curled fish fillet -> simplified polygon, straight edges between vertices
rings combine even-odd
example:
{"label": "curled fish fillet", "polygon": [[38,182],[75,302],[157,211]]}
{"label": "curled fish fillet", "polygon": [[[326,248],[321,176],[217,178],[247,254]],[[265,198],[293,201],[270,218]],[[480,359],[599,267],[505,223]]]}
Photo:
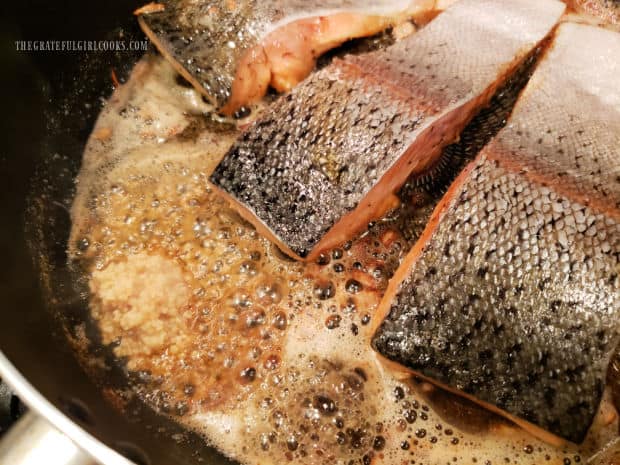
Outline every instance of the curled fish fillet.
{"label": "curled fish fillet", "polygon": [[413,17],[425,14],[432,10],[435,2],[430,0],[403,0],[355,1],[317,0],[310,2],[302,0],[270,1],[241,0],[197,1],[184,0],[163,2],[155,9],[138,10],[140,25],[164,55],[172,60],[178,70],[224,113],[229,114],[261,99],[270,85],[280,91],[287,91],[307,76],[314,67],[317,57],[328,50],[354,38],[371,36]]}

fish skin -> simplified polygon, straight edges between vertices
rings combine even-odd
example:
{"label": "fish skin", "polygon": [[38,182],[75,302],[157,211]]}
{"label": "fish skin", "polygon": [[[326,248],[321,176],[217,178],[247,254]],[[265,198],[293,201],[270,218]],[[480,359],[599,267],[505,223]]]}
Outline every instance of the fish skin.
{"label": "fish skin", "polygon": [[[511,124],[499,134],[499,142],[511,164],[528,167],[527,177],[542,182],[559,177],[563,181],[556,186],[561,192],[611,216],[620,220],[620,164],[618,160],[618,148],[620,144],[620,64],[620,33],[591,26],[567,23],[561,26],[562,34],[557,35],[548,53],[551,58],[540,64],[512,113]],[[553,120],[539,108],[545,105],[553,110]],[[580,43],[595,48],[596,53],[573,45]],[[562,85],[547,85],[553,81]],[[553,104],[562,101],[562,106]]]}
{"label": "fish skin", "polygon": [[[404,0],[357,1],[353,0],[315,0],[311,2],[303,0],[166,0],[158,3],[165,5],[163,10],[139,15],[140,24],[166,55],[176,61],[180,69],[184,69],[205,95],[218,107],[223,107],[230,99],[237,70],[245,55],[253,50],[271,33],[283,26],[298,20],[349,12],[397,19],[416,1]],[[430,9],[434,2],[419,1],[421,10]],[[378,32],[369,30],[368,35]],[[384,27],[390,26],[387,20]]]}
{"label": "fish skin", "polygon": [[[605,384],[606,372],[620,339],[620,223],[614,213],[617,209],[616,190],[601,197],[597,188],[610,175],[602,170],[589,173],[593,165],[618,171],[611,155],[618,143],[603,136],[594,147],[580,143],[598,135],[599,114],[608,117],[605,128],[610,132],[619,127],[618,87],[612,91],[601,84],[609,79],[613,83],[615,66],[604,64],[620,54],[620,42],[618,34],[598,28],[567,23],[559,27],[556,39],[523,92],[507,125],[455,182],[429,222],[429,227],[406,259],[386,293],[377,315],[384,318],[373,338],[373,345],[382,355],[448,387],[464,393],[560,437],[578,443],[582,441],[598,409]],[[587,38],[608,54],[595,54],[574,45]],[[567,73],[565,63],[577,58],[580,70],[596,69],[588,75]],[[545,135],[549,125],[554,139],[538,145],[538,134]],[[544,123],[532,116],[537,113],[547,115]],[[557,100],[557,89],[563,89],[563,99]],[[594,130],[593,134],[579,133],[584,128]],[[575,166],[575,159],[581,159],[583,166]]]}
{"label": "fish skin", "polygon": [[[337,61],[312,76],[286,96],[281,98],[242,136],[213,173],[211,180],[221,191],[250,212],[249,220],[267,227],[273,237],[298,257],[309,258],[324,246],[319,242],[334,228],[348,221],[345,241],[385,212],[369,200],[369,192],[389,178],[392,185],[380,200],[397,190],[410,173],[428,168],[439,155],[442,146],[454,141],[459,132],[480,106],[486,104],[505,78],[548,33],[563,12],[564,4],[554,1],[537,2],[525,0],[499,5],[493,0],[464,0],[453,5],[420,31],[385,50]],[[476,53],[472,45],[494,41],[492,52]],[[418,144],[415,157],[403,157],[414,143]],[[359,206],[368,217],[358,215]],[[440,124],[448,127],[441,131]]]}

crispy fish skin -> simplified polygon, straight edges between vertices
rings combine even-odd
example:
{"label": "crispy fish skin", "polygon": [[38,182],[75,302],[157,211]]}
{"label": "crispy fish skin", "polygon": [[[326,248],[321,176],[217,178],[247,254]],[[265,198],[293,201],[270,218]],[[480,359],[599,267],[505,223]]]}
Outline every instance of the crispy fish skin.
{"label": "crispy fish skin", "polygon": [[[620,33],[590,26],[567,23],[562,25],[562,34],[558,34],[549,52],[550,58],[541,63],[514,109],[510,124],[499,136],[501,145],[510,163],[517,167],[526,166],[529,179],[545,182],[550,179],[560,179],[553,189],[620,220],[620,164],[618,160],[620,139]],[[597,53],[592,53],[574,44],[589,44]],[[552,86],[551,82],[561,83]]]}
{"label": "crispy fish skin", "polygon": [[[620,251],[620,225],[601,214],[529,181],[523,176],[506,169],[484,156],[475,165],[466,179],[451,194],[454,200],[428,239],[423,237],[410,273],[395,292],[385,294],[391,303],[388,315],[373,338],[373,346],[383,355],[451,388],[461,391],[563,438],[576,442],[583,440],[598,407],[611,354],[620,339],[618,324],[620,304],[616,254]],[[572,223],[572,229],[559,225]]]}
{"label": "crispy fish skin", "polygon": [[304,0],[178,0],[161,2],[164,8],[160,11],[139,15],[140,25],[161,51],[176,64],[179,71],[225,113],[230,114],[239,108],[261,98],[270,83],[279,90],[288,90],[310,72],[318,55],[350,39],[375,34],[419,11],[427,11],[433,7],[434,0],[392,0],[368,1],[315,0],[311,2]]}
{"label": "crispy fish skin", "polygon": [[[464,0],[453,5],[417,33],[385,50],[337,61],[314,75],[277,102],[242,136],[213,173],[211,181],[245,217],[290,255],[311,260],[324,250],[344,242],[394,206],[393,195],[410,174],[426,170],[439,155],[442,147],[452,142],[478,109],[487,103],[495,91],[538,43],[547,35],[562,13],[564,6],[561,2],[524,0],[507,3],[489,0]],[[494,46],[480,51],[480,44],[490,42]]]}
{"label": "crispy fish skin", "polygon": [[[610,156],[618,147],[619,92],[602,83],[618,78],[612,61],[620,54],[620,39],[616,33],[589,26],[567,24],[561,25],[554,43],[521,96],[508,124],[454,183],[434,213],[425,232],[394,277],[378,310],[373,345],[381,354],[442,385],[465,394],[499,411],[543,437],[544,431],[576,443],[582,441],[599,407],[609,363],[620,340],[620,223],[617,217],[617,190],[600,195],[597,189],[619,166]],[[600,47],[600,55],[574,45],[585,40]],[[575,58],[581,70],[592,70],[575,74],[566,72]],[[558,101],[556,89],[564,89],[563,99]],[[544,124],[532,115],[545,113]],[[598,137],[608,130],[610,137]],[[607,122],[597,119],[605,114]]]}

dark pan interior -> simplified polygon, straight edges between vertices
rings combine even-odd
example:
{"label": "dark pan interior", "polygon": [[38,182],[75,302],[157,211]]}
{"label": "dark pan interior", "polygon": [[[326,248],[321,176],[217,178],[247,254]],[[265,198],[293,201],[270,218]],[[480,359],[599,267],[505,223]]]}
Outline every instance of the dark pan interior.
{"label": "dark pan interior", "polygon": [[[3,264],[0,268],[0,348],[29,381],[54,404],[95,436],[139,464],[155,464],[230,463],[196,435],[187,432],[124,394],[127,381],[121,370],[111,362],[103,371],[99,369],[99,383],[87,375],[79,358],[65,336],[74,332],[75,325],[88,320],[86,293],[67,265],[67,242],[70,226],[69,209],[74,190],[74,178],[79,168],[83,148],[103,101],[113,91],[111,73],[113,68],[122,82],[142,52],[22,52],[16,50],[16,40],[89,40],[112,39],[144,39],[131,12],[143,2],[118,0],[101,2],[28,0],[0,5],[0,50],[3,67],[0,77],[4,110],[0,118],[1,135],[0,156],[2,226],[0,230]],[[125,413],[112,408],[102,395],[105,386],[116,400],[126,404]],[[111,358],[104,349],[91,347],[86,358],[94,356],[107,363]]]}

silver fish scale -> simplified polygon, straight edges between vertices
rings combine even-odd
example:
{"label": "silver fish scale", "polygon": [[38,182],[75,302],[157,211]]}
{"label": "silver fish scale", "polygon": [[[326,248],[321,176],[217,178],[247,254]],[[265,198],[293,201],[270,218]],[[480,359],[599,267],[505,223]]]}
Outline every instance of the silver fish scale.
{"label": "silver fish scale", "polygon": [[373,345],[382,354],[444,384],[467,393],[569,440],[581,442],[598,408],[604,386],[607,368],[620,337],[620,223],[499,166],[499,162],[481,157],[459,188],[406,280],[401,284],[388,315],[374,336]]}
{"label": "silver fish scale", "polygon": [[299,19],[340,12],[361,12],[366,14],[391,15],[405,9],[409,2],[404,0],[382,0],[378,1],[362,0],[317,0],[313,1],[297,0],[168,0],[161,2],[165,7],[164,11],[141,15],[147,26],[152,30],[168,53],[186,69],[201,84],[217,106],[223,106],[229,98],[238,65],[244,54],[258,44],[268,34],[282,25]]}
{"label": "silver fish scale", "polygon": [[[321,238],[341,217],[355,208],[361,199],[400,155],[408,144],[410,135],[421,119],[421,114],[416,114],[400,99],[391,99],[380,85],[369,85],[363,78],[351,77],[344,80],[331,66],[313,75],[311,79],[275,104],[252,129],[242,136],[212,174],[211,181],[247,206],[265,223],[298,255],[305,256]],[[352,92],[363,85],[365,92]]]}

